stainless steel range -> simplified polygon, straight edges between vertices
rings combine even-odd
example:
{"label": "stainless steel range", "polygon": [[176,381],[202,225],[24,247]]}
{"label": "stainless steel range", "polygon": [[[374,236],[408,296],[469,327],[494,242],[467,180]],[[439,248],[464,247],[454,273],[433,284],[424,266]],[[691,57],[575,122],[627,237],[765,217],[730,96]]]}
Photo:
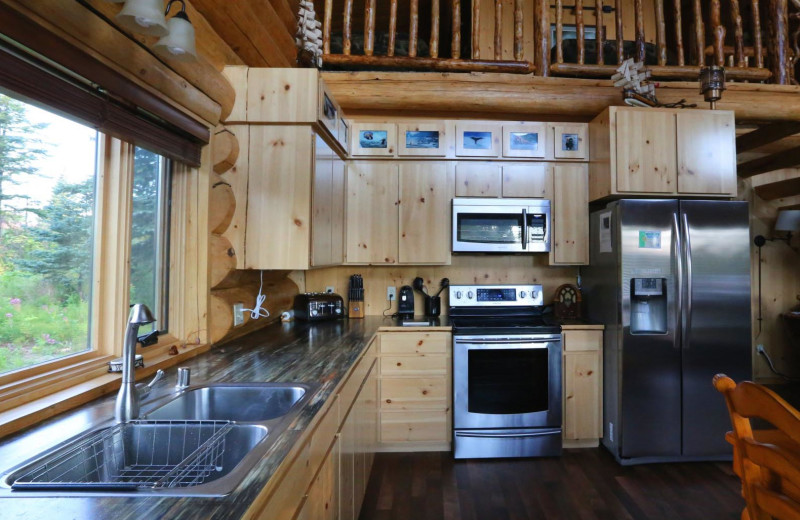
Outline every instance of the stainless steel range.
{"label": "stainless steel range", "polygon": [[542,285],[451,285],[449,289],[450,315],[454,335],[453,372],[454,458],[480,458],[556,456],[562,452],[561,327],[553,323],[543,312]]}

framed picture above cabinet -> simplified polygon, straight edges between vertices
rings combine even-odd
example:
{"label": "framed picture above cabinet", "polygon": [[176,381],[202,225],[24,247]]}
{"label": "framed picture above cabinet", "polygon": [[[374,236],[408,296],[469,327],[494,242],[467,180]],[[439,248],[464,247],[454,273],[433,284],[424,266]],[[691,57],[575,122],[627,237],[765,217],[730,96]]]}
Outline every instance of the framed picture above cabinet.
{"label": "framed picture above cabinet", "polygon": [[432,122],[428,123],[398,123],[398,156],[437,156],[442,157],[447,154],[448,142],[444,123],[439,123]]}
{"label": "framed picture above cabinet", "polygon": [[456,125],[456,155],[462,157],[496,157],[499,155],[501,135],[501,127],[495,124],[477,123],[462,123]]}
{"label": "framed picture above cabinet", "polygon": [[503,157],[544,158],[547,150],[547,135],[545,123],[524,123],[515,125],[503,125]]}
{"label": "framed picture above cabinet", "polygon": [[574,124],[553,124],[554,134],[554,157],[566,159],[584,159],[588,158],[587,147],[587,131],[588,125],[583,123],[576,123]]}
{"label": "framed picture above cabinet", "polygon": [[396,125],[393,123],[353,123],[351,129],[350,154],[354,156],[394,156],[396,149]]}

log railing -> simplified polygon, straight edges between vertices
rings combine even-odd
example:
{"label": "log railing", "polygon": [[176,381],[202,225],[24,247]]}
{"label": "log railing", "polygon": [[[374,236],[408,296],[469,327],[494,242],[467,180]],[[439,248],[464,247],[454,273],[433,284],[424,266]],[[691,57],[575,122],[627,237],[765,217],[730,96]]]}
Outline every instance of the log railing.
{"label": "log railing", "polygon": [[[790,12],[799,2],[783,0],[473,0],[463,5],[461,0],[365,0],[356,4],[363,7],[363,33],[358,34],[353,21],[360,23],[361,13],[354,13],[354,0],[324,0],[323,61],[326,67],[345,69],[393,69],[400,70],[509,72],[580,77],[609,78],[622,61],[630,57],[646,63],[655,79],[696,80],[701,67],[712,64],[725,66],[729,80],[788,84],[794,82],[793,67],[798,58],[790,43],[794,34],[800,34],[800,13]],[[342,12],[341,23],[333,17]]]}

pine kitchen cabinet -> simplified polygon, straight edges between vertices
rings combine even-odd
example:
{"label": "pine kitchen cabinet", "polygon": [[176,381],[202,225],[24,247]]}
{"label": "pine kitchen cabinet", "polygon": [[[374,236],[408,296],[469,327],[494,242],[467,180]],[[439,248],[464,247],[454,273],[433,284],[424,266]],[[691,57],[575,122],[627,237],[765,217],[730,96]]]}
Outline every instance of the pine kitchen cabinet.
{"label": "pine kitchen cabinet", "polygon": [[616,196],[646,195],[669,196],[687,195],[719,197],[732,197],[736,195],[736,165],[734,112],[720,111],[673,109],[644,109],[628,107],[608,107],[588,125],[592,144],[590,156],[590,201]]}
{"label": "pine kitchen cabinet", "polygon": [[602,371],[603,327],[599,325],[564,325],[562,334],[563,344],[563,438],[564,447],[582,447],[597,446],[602,435],[602,390],[603,386]]}
{"label": "pine kitchen cabinet", "polygon": [[418,161],[350,161],[347,172],[346,264],[444,264],[450,262],[450,200],[452,196],[452,179],[447,162],[441,161],[424,162]]}
{"label": "pine kitchen cabinet", "polygon": [[584,163],[553,163],[552,183],[551,226],[551,247],[549,259],[551,265],[589,265],[589,208],[588,165]]}

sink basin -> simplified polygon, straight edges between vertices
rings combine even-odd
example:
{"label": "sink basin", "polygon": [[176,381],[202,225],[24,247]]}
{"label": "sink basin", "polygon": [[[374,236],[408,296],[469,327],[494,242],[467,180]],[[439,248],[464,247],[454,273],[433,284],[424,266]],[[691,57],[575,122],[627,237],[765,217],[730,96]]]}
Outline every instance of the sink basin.
{"label": "sink basin", "polygon": [[241,422],[265,422],[285,415],[306,395],[307,387],[295,384],[257,383],[232,384],[212,384],[191,388],[165,404],[145,414],[147,419],[165,420],[227,420]]}

